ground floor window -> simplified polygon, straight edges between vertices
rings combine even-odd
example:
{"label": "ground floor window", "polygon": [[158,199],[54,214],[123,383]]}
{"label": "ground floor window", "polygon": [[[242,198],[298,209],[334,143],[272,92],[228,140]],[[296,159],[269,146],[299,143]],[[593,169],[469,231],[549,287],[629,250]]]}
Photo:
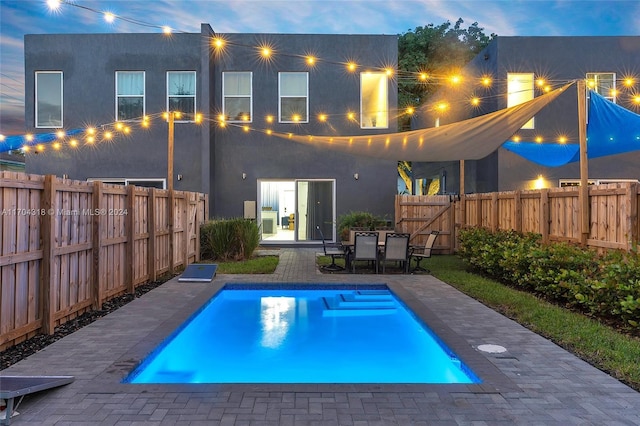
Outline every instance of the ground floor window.
{"label": "ground floor window", "polygon": [[86,181],[99,181],[105,183],[111,184],[128,185],[132,185],[144,187],[149,187],[161,189],[166,189],[166,179],[162,178],[147,178],[149,179],[141,178],[90,178]]}

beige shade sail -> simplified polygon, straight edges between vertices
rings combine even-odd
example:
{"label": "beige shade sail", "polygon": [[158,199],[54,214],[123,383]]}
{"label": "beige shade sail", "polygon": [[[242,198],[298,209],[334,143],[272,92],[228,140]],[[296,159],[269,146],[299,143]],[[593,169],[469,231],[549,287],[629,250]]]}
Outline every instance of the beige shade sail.
{"label": "beige shade sail", "polygon": [[352,154],[392,160],[420,161],[427,162],[466,160],[477,160],[485,157],[497,149],[542,109],[555,99],[575,82],[571,82],[562,87],[524,103],[508,108],[466,120],[436,127],[396,133],[352,136],[333,136],[299,135],[273,132],[272,135],[284,138],[299,143],[346,152]]}

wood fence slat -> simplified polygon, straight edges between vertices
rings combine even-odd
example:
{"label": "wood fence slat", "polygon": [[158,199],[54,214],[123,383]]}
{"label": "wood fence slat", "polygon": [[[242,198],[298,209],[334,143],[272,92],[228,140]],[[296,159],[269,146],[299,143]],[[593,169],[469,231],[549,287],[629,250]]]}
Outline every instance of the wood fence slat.
{"label": "wood fence slat", "polygon": [[[39,332],[52,333],[56,325],[64,323],[90,308],[100,307],[103,302],[151,279],[169,270],[171,252],[168,248],[173,228],[176,240],[173,266],[199,259],[199,226],[208,214],[208,195],[177,191],[171,204],[167,191],[60,179],[54,177],[2,171],[0,175],[0,209],[4,213],[0,219],[0,351]],[[169,224],[170,206],[175,209],[175,217],[180,223]],[[126,209],[127,214],[116,214]]]}

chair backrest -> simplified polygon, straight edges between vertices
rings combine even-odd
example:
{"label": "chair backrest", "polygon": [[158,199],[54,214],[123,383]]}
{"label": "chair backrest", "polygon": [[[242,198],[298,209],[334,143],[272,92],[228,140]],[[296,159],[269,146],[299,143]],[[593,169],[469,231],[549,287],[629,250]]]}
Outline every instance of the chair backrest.
{"label": "chair backrest", "polygon": [[354,236],[354,255],[353,260],[376,260],[378,252],[378,232],[356,232]]}
{"label": "chair backrest", "polygon": [[348,239],[347,245],[354,245],[355,243],[355,233],[358,232],[365,232],[369,231],[369,229],[364,227],[352,227],[350,228],[349,229],[349,241]]}
{"label": "chair backrest", "polygon": [[387,260],[400,261],[404,261],[408,260],[409,254],[409,244],[410,234],[404,233],[387,233],[385,237],[384,259]]}
{"label": "chair backrest", "polygon": [[422,254],[426,256],[430,256],[433,247],[436,239],[439,233],[438,231],[432,230],[425,244],[424,250]]}
{"label": "chair backrest", "polygon": [[395,233],[395,230],[390,228],[388,229],[376,229],[376,230],[379,234],[379,243],[381,243],[381,244],[386,242],[386,235],[391,233]]}
{"label": "chair backrest", "polygon": [[324,254],[327,255],[327,249],[324,235],[319,225],[317,225],[316,228],[318,231],[322,240]]}

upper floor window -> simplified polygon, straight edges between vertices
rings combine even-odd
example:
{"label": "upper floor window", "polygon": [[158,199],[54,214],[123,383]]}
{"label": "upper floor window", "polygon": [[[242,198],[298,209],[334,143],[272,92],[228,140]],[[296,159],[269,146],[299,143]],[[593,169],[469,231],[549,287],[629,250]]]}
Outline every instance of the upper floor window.
{"label": "upper floor window", "polygon": [[361,74],[361,116],[360,120],[361,128],[388,128],[388,76],[384,73],[378,73],[369,72]]}
{"label": "upper floor window", "polygon": [[[534,73],[507,73],[508,84],[507,107],[511,107],[534,99]],[[535,125],[534,118],[531,118],[528,122],[523,125],[521,129],[534,129]]]}
{"label": "upper floor window", "polygon": [[116,120],[120,121],[129,120],[141,120],[145,113],[145,75],[144,71],[116,71]]}
{"label": "upper floor window", "polygon": [[616,77],[615,73],[587,73],[586,76],[587,84],[588,88],[614,103],[616,102]]}
{"label": "upper floor window", "polygon": [[167,110],[184,114],[182,121],[194,121],[196,110],[196,71],[171,71],[167,73]]}
{"label": "upper floor window", "polygon": [[63,126],[63,75],[61,71],[41,71],[35,73],[35,127],[48,128],[59,128]]}
{"label": "upper floor window", "polygon": [[233,121],[252,122],[252,72],[223,72],[223,113],[227,120]]}
{"label": "upper floor window", "polygon": [[279,121],[283,123],[308,123],[308,72],[279,72]]}

